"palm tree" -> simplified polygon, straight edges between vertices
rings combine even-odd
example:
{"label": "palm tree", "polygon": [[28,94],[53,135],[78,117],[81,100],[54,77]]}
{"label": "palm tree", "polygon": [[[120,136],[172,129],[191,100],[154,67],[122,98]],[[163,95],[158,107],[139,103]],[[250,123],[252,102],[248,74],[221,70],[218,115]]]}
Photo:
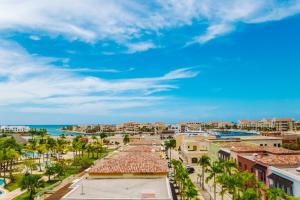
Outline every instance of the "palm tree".
{"label": "palm tree", "polygon": [[17,161],[20,156],[19,152],[12,148],[9,148],[7,152],[6,151],[7,155],[7,159],[9,160],[9,174],[11,182],[15,181],[14,180],[13,174],[12,173],[13,169],[13,165],[16,159]]}
{"label": "palm tree", "polygon": [[51,179],[51,176],[55,174],[56,173],[55,168],[55,166],[51,165],[47,165],[46,168],[45,176],[46,174],[48,177],[48,181],[52,180]]}
{"label": "palm tree", "polygon": [[195,186],[190,179],[188,179],[186,185],[186,189],[185,194],[188,200],[194,199],[194,198],[198,196],[198,192]]}
{"label": "palm tree", "polygon": [[221,174],[221,175],[217,177],[217,183],[221,185],[221,189],[220,193],[221,197],[222,200],[224,199],[224,196],[227,191],[226,182],[227,184],[227,178],[228,174],[225,173]]}
{"label": "palm tree", "polygon": [[34,195],[36,191],[36,189],[42,186],[43,186],[43,181],[41,180],[39,175],[29,174],[25,174],[22,179],[21,182],[21,188],[22,190],[27,189],[29,193],[29,200],[34,200]]}
{"label": "palm tree", "polygon": [[40,145],[37,147],[37,151],[39,155],[39,165],[40,171],[42,171],[41,166],[41,158],[42,156],[44,161],[44,154],[47,152],[46,145]]}
{"label": "palm tree", "polygon": [[169,160],[171,160],[171,153],[172,149],[176,147],[176,140],[174,139],[168,139],[170,140],[166,140],[164,143],[166,151],[170,150],[169,151]]}
{"label": "palm tree", "polygon": [[285,200],[289,199],[288,195],[281,189],[277,188],[269,188],[266,193],[268,200]]}
{"label": "palm tree", "polygon": [[202,168],[201,173],[202,171],[201,179],[200,183],[201,182],[202,189],[204,189],[204,182],[205,176],[205,172],[208,166],[210,166],[210,157],[207,156],[207,155],[203,155],[199,158],[198,163]]}
{"label": "palm tree", "polygon": [[214,194],[214,200],[216,200],[216,186],[217,182],[216,180],[218,176],[218,175],[222,173],[222,168],[220,164],[221,163],[216,161],[212,163],[212,166],[211,164],[207,170],[206,168],[206,173],[207,171],[209,175],[208,176],[206,179],[206,182],[210,181],[208,180],[213,180]]}
{"label": "palm tree", "polygon": [[100,133],[101,142],[103,145],[103,139],[107,137],[108,137],[107,133],[103,132]]}
{"label": "palm tree", "polygon": [[123,142],[125,145],[129,143],[130,142],[130,138],[128,134],[125,134],[123,140]]}

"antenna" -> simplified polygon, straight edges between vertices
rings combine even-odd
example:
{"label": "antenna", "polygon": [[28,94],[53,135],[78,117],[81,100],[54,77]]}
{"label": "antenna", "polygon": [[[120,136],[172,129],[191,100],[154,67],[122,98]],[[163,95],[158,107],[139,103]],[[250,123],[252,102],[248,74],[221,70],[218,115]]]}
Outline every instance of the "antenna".
{"label": "antenna", "polygon": [[84,195],[85,194],[83,188],[83,181],[81,184],[81,195]]}

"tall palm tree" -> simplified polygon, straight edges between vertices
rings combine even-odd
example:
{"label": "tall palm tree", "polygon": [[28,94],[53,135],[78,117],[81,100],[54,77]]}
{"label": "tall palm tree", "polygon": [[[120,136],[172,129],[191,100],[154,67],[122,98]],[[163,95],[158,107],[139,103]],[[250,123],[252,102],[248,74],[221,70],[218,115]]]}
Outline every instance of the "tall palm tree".
{"label": "tall palm tree", "polygon": [[207,156],[207,155],[203,155],[199,158],[198,163],[201,167],[202,168],[201,173],[202,171],[201,176],[201,186],[203,190],[204,188],[204,182],[205,176],[205,172],[208,166],[210,166],[210,157]]}
{"label": "tall palm tree", "polygon": [[209,182],[207,181],[211,180],[213,181],[214,193],[214,200],[216,200],[216,186],[217,182],[216,180],[218,176],[218,175],[222,173],[222,166],[219,164],[221,163],[216,161],[212,163],[212,166],[211,164],[207,170],[206,168],[206,172],[208,172],[208,177],[206,178],[206,182]]}
{"label": "tall palm tree", "polygon": [[46,145],[42,145],[44,144],[40,145],[37,147],[37,150],[39,158],[39,165],[40,171],[42,171],[41,164],[41,157],[42,157],[44,161],[44,154],[47,152]]}
{"label": "tall palm tree", "polygon": [[34,195],[36,191],[36,189],[42,186],[43,186],[43,181],[41,180],[39,175],[29,174],[25,174],[22,179],[21,182],[21,189],[27,189],[29,193],[29,200],[34,200]]}
{"label": "tall palm tree", "polygon": [[125,145],[129,143],[130,142],[130,138],[128,134],[125,134],[123,140],[123,142]]}
{"label": "tall palm tree", "polygon": [[198,192],[195,186],[189,178],[186,182],[186,188],[185,195],[187,199],[188,200],[194,199],[198,196]]}
{"label": "tall palm tree", "polygon": [[166,152],[169,151],[169,160],[173,160],[171,158],[172,152],[171,154],[172,149],[176,147],[176,140],[174,139],[169,139],[164,142]]}

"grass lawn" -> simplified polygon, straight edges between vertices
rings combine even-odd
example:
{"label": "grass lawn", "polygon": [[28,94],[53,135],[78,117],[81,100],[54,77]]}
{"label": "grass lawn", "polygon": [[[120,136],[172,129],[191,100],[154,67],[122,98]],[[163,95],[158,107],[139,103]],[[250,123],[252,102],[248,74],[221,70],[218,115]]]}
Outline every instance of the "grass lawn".
{"label": "grass lawn", "polygon": [[20,184],[23,174],[16,174],[14,175],[15,181],[13,182],[8,183],[10,184],[6,184],[4,188],[10,191],[12,191],[20,187]]}
{"label": "grass lawn", "polygon": [[14,200],[28,200],[29,198],[29,194],[30,193],[27,192],[23,193],[24,194],[18,196],[13,199]]}

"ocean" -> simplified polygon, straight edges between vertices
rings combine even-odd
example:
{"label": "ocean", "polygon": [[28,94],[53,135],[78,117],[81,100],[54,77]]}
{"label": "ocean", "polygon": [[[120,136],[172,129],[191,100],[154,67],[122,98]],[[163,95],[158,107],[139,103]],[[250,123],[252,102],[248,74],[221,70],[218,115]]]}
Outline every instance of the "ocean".
{"label": "ocean", "polygon": [[60,131],[61,128],[65,126],[68,126],[66,125],[26,125],[30,127],[30,128],[43,129],[47,129],[49,135],[54,136],[59,136],[63,134],[68,135],[80,135],[77,133],[73,133],[62,131]]}

